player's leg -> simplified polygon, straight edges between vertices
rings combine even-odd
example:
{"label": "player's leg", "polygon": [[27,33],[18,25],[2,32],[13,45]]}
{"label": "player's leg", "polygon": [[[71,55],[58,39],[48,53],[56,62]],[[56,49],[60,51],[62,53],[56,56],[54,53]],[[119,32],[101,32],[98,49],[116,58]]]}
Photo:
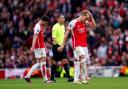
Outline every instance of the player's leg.
{"label": "player's leg", "polygon": [[81,63],[81,74],[82,72],[81,76],[84,81],[86,74],[86,66],[85,55],[81,55],[80,57]]}
{"label": "player's leg", "polygon": [[[86,61],[82,61],[81,64],[82,65],[81,68],[81,79],[82,77],[81,82],[83,83],[87,83],[87,81],[85,77],[86,75],[86,71],[87,73],[86,68]],[[84,58],[80,59],[83,60],[85,59],[84,55],[80,56]]]}
{"label": "player's leg", "polygon": [[51,70],[52,60],[52,56],[51,58],[50,56],[46,58],[46,61],[47,73],[48,80],[50,80],[51,76]]}
{"label": "player's leg", "polygon": [[91,78],[89,76],[89,67],[91,62],[90,61],[90,56],[88,60],[87,58],[86,65],[86,77],[85,75],[86,80],[90,80]]}
{"label": "player's leg", "polygon": [[81,84],[80,80],[79,76],[80,78],[80,66],[81,62],[78,60],[74,62],[74,83]]}
{"label": "player's leg", "polygon": [[39,59],[40,64],[40,68],[44,81],[47,81],[48,79],[47,75],[46,62],[46,58],[44,57]]}
{"label": "player's leg", "polygon": [[85,55],[80,55],[79,58],[80,56],[81,64],[81,68],[80,66],[81,70],[80,68],[81,78],[81,83],[86,84],[87,82],[86,77],[85,79],[86,73],[86,62]]}
{"label": "player's leg", "polygon": [[30,79],[31,75],[35,69],[36,70],[39,66],[41,64],[37,63],[33,65],[27,75],[25,76],[25,80],[30,83],[32,81]]}
{"label": "player's leg", "polygon": [[83,84],[88,83],[86,78],[87,74],[87,60],[89,60],[89,56],[87,47],[83,47],[84,51],[85,54],[80,56],[81,57],[82,69],[82,76],[81,74],[82,79],[82,83],[85,83]]}
{"label": "player's leg", "polygon": [[85,54],[86,62],[86,67],[85,65],[86,70],[85,68],[86,72],[85,76],[86,80],[89,80],[90,78],[88,72],[88,67],[90,64],[90,58],[89,54],[88,49],[87,47],[84,47]]}
{"label": "player's leg", "polygon": [[46,53],[45,48],[43,48],[39,50],[40,52],[41,58],[38,59],[38,61],[40,64],[40,69],[43,76],[45,83],[48,79],[47,74],[46,61]]}
{"label": "player's leg", "polygon": [[74,65],[74,83],[82,84],[80,82],[80,65],[81,63],[79,57],[79,49],[76,47],[74,51],[74,56],[75,60]]}
{"label": "player's leg", "polygon": [[91,78],[89,76],[89,71],[88,70],[89,64],[87,62],[86,69],[86,77],[85,75],[86,80],[90,80]]}
{"label": "player's leg", "polygon": [[85,55],[84,48],[79,46],[80,47],[76,47],[76,51],[78,55],[77,55],[80,61],[80,76],[81,80],[79,80],[83,83],[86,83],[87,82],[85,78],[86,72],[86,60]]}
{"label": "player's leg", "polygon": [[[30,70],[24,78],[26,81],[30,83],[31,82],[30,78],[34,70],[36,70],[40,65],[40,63],[39,62],[35,62],[37,63],[33,65]],[[38,50],[39,49],[35,49],[34,51],[35,57],[38,61],[38,58],[40,58],[40,54]]]}

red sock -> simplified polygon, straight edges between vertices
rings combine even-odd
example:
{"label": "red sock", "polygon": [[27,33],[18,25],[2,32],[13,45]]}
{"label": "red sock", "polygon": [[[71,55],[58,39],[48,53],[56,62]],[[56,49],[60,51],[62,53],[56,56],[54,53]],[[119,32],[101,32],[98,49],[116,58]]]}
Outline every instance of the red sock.
{"label": "red sock", "polygon": [[46,65],[42,65],[41,68],[41,72],[42,70],[43,77],[47,77],[47,74]]}

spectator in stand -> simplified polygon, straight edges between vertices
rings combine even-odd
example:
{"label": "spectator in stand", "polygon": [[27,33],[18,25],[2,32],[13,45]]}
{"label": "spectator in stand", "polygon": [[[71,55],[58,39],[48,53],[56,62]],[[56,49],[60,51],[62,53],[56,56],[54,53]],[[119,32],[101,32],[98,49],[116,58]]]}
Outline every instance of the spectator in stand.
{"label": "spectator in stand", "polygon": [[[122,64],[118,64],[118,66],[120,65],[124,65],[124,60],[128,60],[126,59],[128,58],[123,55],[128,53],[127,48],[128,48],[127,43],[127,38],[126,34],[128,29],[128,5],[127,0],[0,0],[0,68],[6,68],[5,64],[6,65],[8,64],[6,60],[10,60],[8,61],[11,62],[12,50],[10,49],[14,48],[15,49],[16,57],[13,63],[14,63],[15,67],[27,67],[26,64],[25,60],[21,60],[21,54],[22,54],[26,53],[29,49],[31,45],[32,38],[31,38],[33,33],[31,29],[33,28],[38,19],[37,17],[42,15],[45,14],[49,16],[50,18],[49,32],[47,33],[46,31],[45,36],[45,41],[47,42],[49,38],[47,37],[50,36],[50,40],[52,38],[50,32],[51,34],[51,31],[52,25],[56,23],[55,17],[57,12],[58,13],[64,13],[66,19],[66,23],[67,23],[71,20],[77,16],[78,12],[85,9],[89,9],[94,17],[95,21],[96,19],[97,26],[95,31],[92,32],[95,34],[91,35],[89,30],[88,33],[88,37],[89,47],[91,54],[91,65],[102,65],[97,54],[94,53],[97,52],[97,51],[100,45],[101,45],[100,40],[101,37],[106,37],[104,38],[108,40],[106,44],[109,48],[109,44],[112,40],[112,45],[114,45],[114,47],[110,47],[116,51],[113,51],[113,55],[117,55],[121,57],[120,62]],[[30,62],[29,66],[32,66],[31,62],[34,61],[34,57],[30,58]],[[28,55],[22,55],[24,56],[28,58],[29,58],[30,54]],[[120,36],[118,36],[118,30],[116,29],[120,29],[120,33],[119,31]],[[15,41],[19,41],[21,42],[17,44],[12,42],[17,42]],[[124,35],[124,39],[122,41],[122,35]],[[103,62],[107,63],[107,59]],[[106,55],[108,59],[108,57],[110,55]],[[109,58],[110,59],[112,59],[112,57]],[[117,57],[114,59],[118,59]],[[123,47],[120,46],[122,45]],[[114,53],[117,52],[119,53]]]}

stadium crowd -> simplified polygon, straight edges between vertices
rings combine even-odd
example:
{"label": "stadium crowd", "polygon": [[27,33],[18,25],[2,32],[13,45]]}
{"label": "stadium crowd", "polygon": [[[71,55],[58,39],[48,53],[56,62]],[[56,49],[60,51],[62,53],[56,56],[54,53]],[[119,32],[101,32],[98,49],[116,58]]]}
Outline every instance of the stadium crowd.
{"label": "stadium crowd", "polygon": [[[90,10],[94,17],[96,21],[97,26],[96,29],[92,30],[93,29],[88,28],[88,45],[90,52],[90,65],[109,66],[113,66],[128,65],[128,0],[0,0],[0,68],[21,68],[28,67],[35,63],[35,61],[33,55],[29,53],[29,50],[31,46],[33,31],[34,24],[36,23],[40,16],[44,15],[44,14],[50,17],[50,22],[46,30],[44,35],[45,37],[46,46],[49,52],[48,60],[51,60],[53,55],[51,50],[52,46],[51,29],[53,25],[56,21],[55,17],[60,13],[64,14],[64,15],[66,19],[65,26],[72,19],[78,16],[80,11],[86,9]],[[69,60],[72,62],[73,60],[73,51],[71,43],[71,39],[69,36],[69,39],[67,43],[67,47]]]}

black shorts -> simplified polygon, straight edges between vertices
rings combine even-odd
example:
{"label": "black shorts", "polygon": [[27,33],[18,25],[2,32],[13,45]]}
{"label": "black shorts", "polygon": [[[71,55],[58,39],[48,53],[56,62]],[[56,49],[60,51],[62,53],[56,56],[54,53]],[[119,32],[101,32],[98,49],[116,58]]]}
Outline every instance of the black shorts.
{"label": "black shorts", "polygon": [[53,45],[52,52],[53,50],[53,59],[56,61],[61,61],[63,59],[67,59],[67,55],[66,48],[64,48],[62,52],[58,52],[57,49],[60,45],[56,44],[57,45]]}

